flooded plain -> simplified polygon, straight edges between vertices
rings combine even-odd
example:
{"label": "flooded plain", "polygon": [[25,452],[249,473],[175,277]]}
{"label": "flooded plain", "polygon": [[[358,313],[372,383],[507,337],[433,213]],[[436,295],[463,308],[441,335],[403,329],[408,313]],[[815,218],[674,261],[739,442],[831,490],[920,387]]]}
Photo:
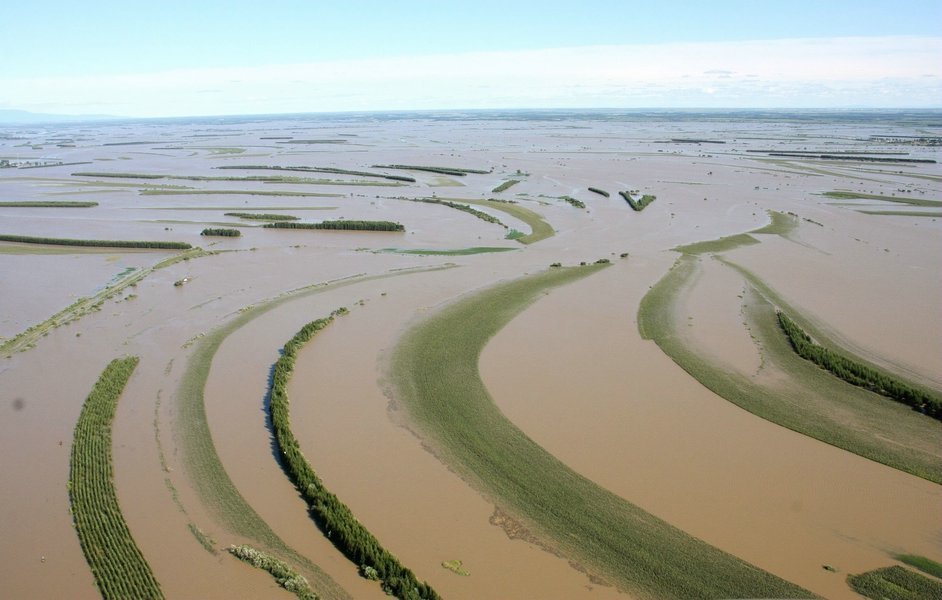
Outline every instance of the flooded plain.
{"label": "flooded plain", "polygon": [[[680,256],[671,248],[754,230],[770,222],[767,210],[796,213],[799,225],[788,237],[755,233],[759,243],[730,250],[723,258],[749,270],[846,348],[938,391],[942,388],[942,224],[935,217],[863,214],[855,201],[824,196],[830,190],[942,201],[942,171],[936,163],[882,163],[770,157],[770,149],[905,153],[908,158],[937,160],[936,148],[875,141],[870,136],[941,135],[935,121],[729,118],[566,115],[552,120],[531,114],[501,119],[474,117],[308,118],[68,125],[0,130],[0,156],[63,165],[0,170],[0,201],[49,202],[47,208],[0,206],[0,234],[61,238],[180,241],[218,252],[155,269],[135,285],[108,296],[108,287],[134,270],[152,268],[173,253],[0,243],[0,344],[34,326],[43,327],[25,350],[0,359],[0,587],[5,597],[98,597],[72,525],[67,488],[72,431],[87,393],[109,360],[129,353],[142,358],[119,404],[114,427],[115,482],[124,518],[168,598],[290,597],[269,576],[226,555],[228,545],[252,541],[222,523],[191,481],[180,418],[182,375],[203,349],[199,340],[255,307],[270,306],[224,337],[211,361],[204,392],[206,418],[221,465],[242,497],[285,544],[319,568],[348,598],[384,597],[319,531],[280,465],[265,413],[270,371],[282,345],[304,324],[344,305],[350,309],[301,350],[290,385],[292,427],[308,460],[328,486],[400,561],[447,598],[629,598],[560,554],[441,460],[389,394],[387,359],[401,334],[432,311],[474,291],[561,264],[612,260],[612,267],[541,297],[493,338],[480,357],[481,376],[500,411],[538,444],[583,476],[697,538],[826,598],[854,598],[845,576],[892,564],[894,553],[918,554],[942,562],[942,487],[774,425],[736,407],[701,385],[636,330],[639,302]],[[761,367],[761,352],[743,321],[743,280],[733,269],[705,255],[698,276],[684,292],[685,340],[734,371],[751,374]],[[265,229],[230,212],[280,213],[308,222],[330,219],[399,221],[405,233]],[[491,206],[471,205],[499,224],[439,203],[492,198],[516,202],[551,223],[556,235],[529,245],[505,238],[509,230],[531,231],[527,222]],[[66,324],[44,322],[74,301],[104,293],[101,305]],[[658,196],[643,212],[634,212],[617,192],[632,190]],[[461,175],[378,167],[374,165],[422,165],[483,171]],[[308,170],[321,167],[413,177],[414,182]],[[238,226],[238,238],[203,237],[202,229]],[[871,198],[858,201],[896,211],[926,210]],[[219,166],[303,167],[309,171],[223,169]],[[62,200],[98,202],[87,209],[56,206]],[[441,566],[460,559],[466,577]],[[194,527],[211,539],[212,553],[197,540]],[[498,253],[470,253],[480,247],[513,249]]]}

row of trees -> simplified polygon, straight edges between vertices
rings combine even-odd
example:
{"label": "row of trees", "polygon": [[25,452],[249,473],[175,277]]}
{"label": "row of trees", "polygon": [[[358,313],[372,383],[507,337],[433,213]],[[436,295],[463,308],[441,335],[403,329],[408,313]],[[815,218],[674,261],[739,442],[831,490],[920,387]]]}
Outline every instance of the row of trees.
{"label": "row of trees", "polygon": [[201,236],[211,236],[234,237],[240,237],[242,232],[237,229],[225,228],[206,228],[201,231]]}
{"label": "row of trees", "polygon": [[228,212],[224,216],[231,216],[249,220],[257,220],[274,222],[275,221],[292,221],[297,220],[300,218],[292,215],[271,213]]}
{"label": "row of trees", "polygon": [[304,172],[312,172],[349,175],[354,176],[381,178],[395,181],[410,182],[414,183],[416,181],[413,177],[398,175],[393,175],[378,173],[329,167],[281,166],[249,165],[227,165],[214,167],[218,169],[272,170]]}
{"label": "row of trees", "polygon": [[591,192],[601,195],[605,197],[610,197],[610,193],[606,191],[598,188],[593,187],[589,187],[588,190]]}
{"label": "row of trees", "polygon": [[348,312],[344,307],[333,312],[329,317],[308,323],[284,346],[282,355],[274,366],[270,399],[270,415],[276,439],[287,473],[309,506],[310,513],[318,525],[335,546],[357,565],[365,577],[381,580],[384,591],[403,600],[439,600],[439,596],[427,583],[421,582],[389,552],[378,541],[354,516],[348,507],[326,488],[304,456],[290,426],[287,386],[298,352],[303,345],[338,316]]}
{"label": "row of trees", "polygon": [[401,223],[388,221],[341,220],[336,220],[332,221],[324,221],[317,223],[285,222],[284,221],[278,222],[268,223],[262,226],[268,228],[297,229],[342,230],[392,231],[399,232],[404,232],[405,228]]}
{"label": "row of trees", "polygon": [[113,478],[111,430],[118,400],[139,361],[136,356],[113,360],[104,370],[85,401],[76,425],[70,460],[70,470],[68,487],[74,524],[83,552],[104,599],[163,599],[162,591],[152,571],[134,541],[121,512],[116,495]]}
{"label": "row of trees", "polygon": [[468,174],[488,174],[492,171],[485,170],[471,169],[452,167],[440,167],[432,166],[410,165],[393,164],[391,165],[371,165],[375,168],[383,168],[409,170],[423,171],[446,175],[459,176],[465,176]]}
{"label": "row of trees", "polygon": [[778,321],[796,353],[803,358],[812,362],[847,382],[869,390],[910,406],[932,417],[942,420],[942,400],[926,390],[903,381],[853,360],[817,344],[793,321],[782,312],[778,311]]}
{"label": "row of trees", "polygon": [[402,198],[408,200],[418,202],[442,205],[471,214],[476,217],[489,223],[502,224],[499,219],[485,212],[473,208],[469,205],[435,198]]}
{"label": "row of trees", "polygon": [[101,240],[71,239],[11,235],[1,234],[0,241],[22,243],[55,245],[85,247],[143,248],[152,249],[161,249],[184,250],[192,248],[190,243],[169,241],[135,241]]}
{"label": "row of trees", "polygon": [[562,196],[562,199],[574,207],[582,209],[586,209],[586,204],[583,202],[569,196]]}

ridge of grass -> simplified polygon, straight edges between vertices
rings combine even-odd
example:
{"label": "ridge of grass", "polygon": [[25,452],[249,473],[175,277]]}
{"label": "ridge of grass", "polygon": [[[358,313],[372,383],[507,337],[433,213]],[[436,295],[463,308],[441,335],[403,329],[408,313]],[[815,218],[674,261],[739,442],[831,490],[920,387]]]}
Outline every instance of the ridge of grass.
{"label": "ridge of grass", "polygon": [[0,207],[28,207],[32,208],[36,207],[49,208],[85,208],[98,206],[98,202],[90,201],[0,201]]}
{"label": "ridge of grass", "polygon": [[500,413],[480,378],[478,360],[483,347],[496,332],[548,290],[580,279],[606,267],[600,264],[581,267],[556,268],[493,287],[448,306],[407,331],[393,351],[390,376],[396,399],[440,458],[488,496],[527,520],[570,558],[631,593],[657,598],[814,597],[811,593],[698,540],[584,478],[540,447]]}
{"label": "ridge of grass", "polygon": [[34,346],[39,339],[58,326],[70,323],[79,319],[86,314],[99,310],[105,301],[118,294],[128,287],[134,285],[142,280],[153,271],[172,265],[178,262],[215,254],[199,248],[193,248],[170,257],[161,261],[152,267],[131,272],[122,279],[111,284],[94,296],[80,298],[67,307],[54,314],[42,322],[32,326],[0,344],[0,356],[8,357],[17,352],[25,351]]}
{"label": "ridge of grass", "polygon": [[684,254],[672,268],[642,299],[638,313],[638,327],[643,339],[653,340],[675,363],[717,395],[766,420],[850,452],[936,483],[942,483],[942,437],[934,420],[876,394],[844,382],[796,355],[778,325],[775,304],[800,320],[797,312],[778,298],[768,287],[751,279],[746,314],[752,332],[759,342],[764,358],[790,377],[787,384],[766,385],[732,371],[696,352],[680,335],[676,312],[676,303],[695,273],[698,257]]}
{"label": "ridge of grass", "polygon": [[871,194],[859,192],[843,191],[828,191],[821,194],[826,197],[834,199],[871,199],[894,203],[898,203],[920,207],[931,207],[935,208],[942,207],[942,201],[908,197],[889,196],[878,194]]}
{"label": "ridge of grass", "polygon": [[164,597],[159,584],[146,560],[134,540],[121,511],[114,484],[112,452],[112,426],[118,401],[140,358],[132,356],[111,361],[95,383],[84,404],[76,425],[70,458],[69,495],[76,532],[99,591],[106,600],[131,598],[160,600]]}

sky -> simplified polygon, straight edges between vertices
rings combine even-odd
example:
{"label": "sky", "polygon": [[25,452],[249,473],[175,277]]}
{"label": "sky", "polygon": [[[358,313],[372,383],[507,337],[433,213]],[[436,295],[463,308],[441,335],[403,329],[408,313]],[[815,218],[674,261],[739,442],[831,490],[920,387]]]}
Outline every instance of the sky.
{"label": "sky", "polygon": [[73,115],[86,114],[151,117],[339,111],[510,108],[942,108],[942,0],[732,0],[430,1],[314,1],[46,0],[42,2],[4,2],[0,26],[0,108]]}

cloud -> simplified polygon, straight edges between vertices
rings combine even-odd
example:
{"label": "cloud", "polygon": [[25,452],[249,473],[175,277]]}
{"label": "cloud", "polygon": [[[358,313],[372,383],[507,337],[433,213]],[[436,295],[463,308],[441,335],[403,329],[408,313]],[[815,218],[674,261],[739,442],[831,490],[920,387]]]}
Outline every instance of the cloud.
{"label": "cloud", "polygon": [[178,70],[113,76],[12,79],[0,81],[0,103],[27,109],[42,105],[45,110],[70,111],[57,100],[64,98],[91,111],[140,116],[175,116],[205,114],[483,107],[643,107],[726,106],[733,107],[942,106],[942,37],[871,37],[704,43],[638,44],[326,61],[317,63],[269,65],[264,67]]}

